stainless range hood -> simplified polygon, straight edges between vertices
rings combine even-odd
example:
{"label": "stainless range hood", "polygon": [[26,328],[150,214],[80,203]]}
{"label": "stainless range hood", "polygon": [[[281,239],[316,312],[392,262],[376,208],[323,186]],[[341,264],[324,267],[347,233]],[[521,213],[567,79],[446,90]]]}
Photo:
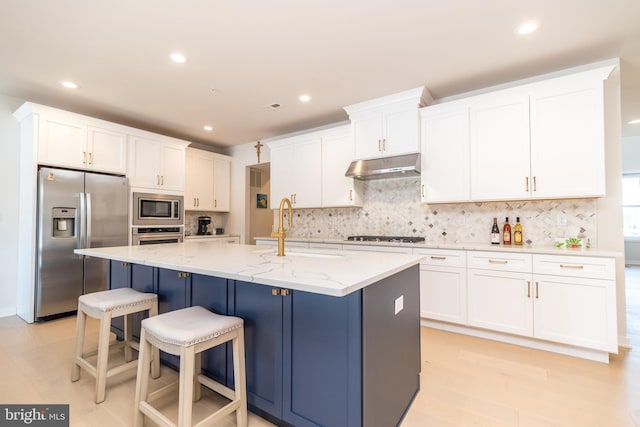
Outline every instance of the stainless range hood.
{"label": "stainless range hood", "polygon": [[420,153],[407,154],[389,157],[353,161],[346,172],[344,176],[362,180],[366,180],[403,177],[412,177],[420,175]]}

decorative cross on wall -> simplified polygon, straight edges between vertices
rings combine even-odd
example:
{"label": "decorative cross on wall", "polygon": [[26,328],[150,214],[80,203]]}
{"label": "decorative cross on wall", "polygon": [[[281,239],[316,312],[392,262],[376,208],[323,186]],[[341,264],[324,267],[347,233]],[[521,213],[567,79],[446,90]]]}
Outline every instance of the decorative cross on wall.
{"label": "decorative cross on wall", "polygon": [[263,144],[259,141],[257,141],[257,143],[254,147],[256,148],[257,162],[259,164],[260,164],[260,160],[261,146],[262,148],[264,144]]}

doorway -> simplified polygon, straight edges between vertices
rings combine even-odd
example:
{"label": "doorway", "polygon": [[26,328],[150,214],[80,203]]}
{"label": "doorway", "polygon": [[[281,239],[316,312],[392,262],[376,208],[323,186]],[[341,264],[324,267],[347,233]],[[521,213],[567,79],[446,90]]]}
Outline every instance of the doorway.
{"label": "doorway", "polygon": [[273,212],[271,208],[270,189],[270,163],[252,165],[247,167],[249,176],[248,183],[248,201],[246,211],[246,215],[248,226],[247,238],[244,243],[254,245],[256,237],[267,237],[271,234],[273,219]]}

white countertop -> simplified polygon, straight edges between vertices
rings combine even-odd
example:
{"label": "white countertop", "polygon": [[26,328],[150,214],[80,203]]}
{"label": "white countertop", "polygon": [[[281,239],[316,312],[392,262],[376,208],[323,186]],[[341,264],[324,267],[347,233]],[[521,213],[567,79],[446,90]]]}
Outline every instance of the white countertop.
{"label": "white countertop", "polygon": [[321,249],[285,248],[285,257],[277,257],[274,247],[233,244],[222,244],[204,239],[183,243],[174,243],[150,245],[84,249],[75,249],[74,253],[84,255],[187,272],[250,282],[334,296],[344,296],[419,263],[423,256],[415,255],[328,250]]}
{"label": "white countertop", "polygon": [[[610,250],[599,248],[581,248],[575,249],[557,248],[551,245],[529,245],[515,246],[493,245],[489,243],[476,243],[472,242],[456,243],[441,243],[427,242],[415,243],[381,242],[347,241],[349,240],[287,237],[286,241],[291,242],[314,243],[339,244],[347,251],[349,245],[370,246],[402,247],[416,249],[436,249],[461,250],[515,252],[537,254],[562,255],[604,257],[625,257],[623,252]],[[275,241],[275,238],[267,237],[257,237],[255,241]]]}

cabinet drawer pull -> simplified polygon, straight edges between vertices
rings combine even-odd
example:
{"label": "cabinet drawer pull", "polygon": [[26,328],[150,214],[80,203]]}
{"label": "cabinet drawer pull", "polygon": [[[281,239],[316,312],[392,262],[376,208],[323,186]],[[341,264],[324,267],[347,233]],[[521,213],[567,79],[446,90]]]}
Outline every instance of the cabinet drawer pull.
{"label": "cabinet drawer pull", "polygon": [[535,298],[538,299],[539,297],[539,282],[536,281],[535,284],[536,289],[535,290]]}
{"label": "cabinet drawer pull", "polygon": [[280,295],[280,291],[282,290],[279,289],[272,289],[272,296],[276,296]]}
{"label": "cabinet drawer pull", "polygon": [[507,264],[508,262],[508,260],[497,260],[489,259],[489,263],[496,264]]}
{"label": "cabinet drawer pull", "polygon": [[446,260],[446,257],[444,256],[431,256],[430,258],[433,260]]}
{"label": "cabinet drawer pull", "polygon": [[582,265],[566,265],[560,264],[560,268],[567,269],[582,269],[585,267]]}

